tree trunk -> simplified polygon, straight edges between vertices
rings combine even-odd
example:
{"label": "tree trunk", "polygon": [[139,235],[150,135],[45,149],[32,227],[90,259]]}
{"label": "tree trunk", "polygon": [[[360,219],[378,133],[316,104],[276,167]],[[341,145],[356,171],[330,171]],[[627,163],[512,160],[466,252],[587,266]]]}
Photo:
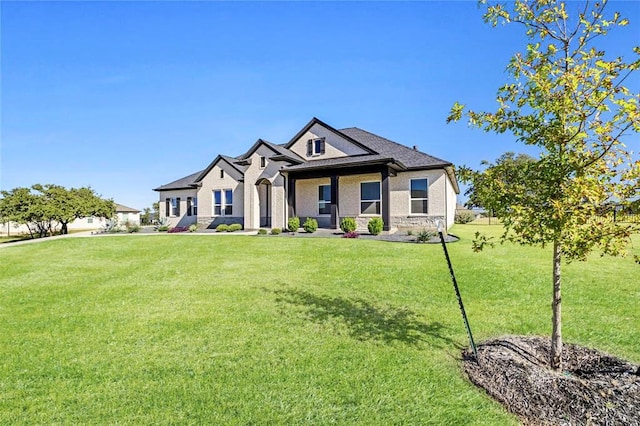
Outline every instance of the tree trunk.
{"label": "tree trunk", "polygon": [[68,234],[67,222],[61,222],[62,226],[61,227],[61,234],[63,235]]}
{"label": "tree trunk", "polygon": [[562,352],[562,335],[561,328],[562,324],[561,315],[561,246],[559,242],[555,240],[554,244],[553,255],[553,291],[552,310],[553,314],[552,319],[552,333],[551,342],[550,363],[551,369],[558,370],[562,368],[561,360]]}

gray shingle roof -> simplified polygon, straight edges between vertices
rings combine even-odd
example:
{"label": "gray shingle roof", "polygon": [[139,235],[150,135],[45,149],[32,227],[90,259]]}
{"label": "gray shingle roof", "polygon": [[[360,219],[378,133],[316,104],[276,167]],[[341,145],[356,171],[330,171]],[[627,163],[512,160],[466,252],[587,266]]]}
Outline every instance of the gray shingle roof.
{"label": "gray shingle roof", "polygon": [[141,211],[139,210],[134,208],[128,207],[117,203],[115,204],[116,208],[116,212],[121,212],[125,213],[126,212],[138,213]]}
{"label": "gray shingle roof", "polygon": [[154,189],[154,191],[170,190],[187,189],[193,188],[194,184],[195,186],[196,179],[202,172],[202,170],[192,174]]}
{"label": "gray shingle roof", "polygon": [[437,168],[451,166],[450,162],[441,159],[413,149],[385,138],[355,127],[338,130],[339,131],[366,146],[381,155],[394,158],[400,162],[409,169],[420,168]]}

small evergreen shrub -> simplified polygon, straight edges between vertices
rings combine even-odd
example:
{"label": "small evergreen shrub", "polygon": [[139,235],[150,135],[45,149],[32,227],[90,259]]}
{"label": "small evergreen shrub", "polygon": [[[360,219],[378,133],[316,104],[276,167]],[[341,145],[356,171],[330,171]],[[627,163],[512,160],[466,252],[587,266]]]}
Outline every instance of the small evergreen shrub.
{"label": "small evergreen shrub", "polygon": [[188,231],[190,232],[194,232],[198,230],[198,225],[196,224],[191,224],[190,226],[189,224]]}
{"label": "small evergreen shrub", "polygon": [[368,229],[371,235],[378,235],[382,232],[383,228],[383,222],[382,218],[378,217],[374,217],[369,220],[368,225]]}
{"label": "small evergreen shrub", "polygon": [[343,238],[358,238],[360,234],[354,231],[348,231],[350,232],[346,232],[343,234]]}
{"label": "small evergreen shrub", "polygon": [[280,232],[282,232],[280,228],[274,228],[271,230],[271,234],[274,235],[278,235],[282,233]]}
{"label": "small evergreen shrub", "polygon": [[228,232],[234,232],[242,230],[242,225],[238,223],[235,223],[228,226]]}
{"label": "small evergreen shrub", "polygon": [[344,233],[348,233],[353,232],[356,230],[357,226],[355,219],[351,217],[344,217],[340,222],[340,228]]}
{"label": "small evergreen shrub", "polygon": [[472,222],[475,218],[474,214],[472,211],[468,210],[460,210],[455,213],[454,222],[457,224],[464,224]]}
{"label": "small evergreen shrub", "polygon": [[265,235],[267,234],[267,230],[263,228],[262,228],[258,230],[258,235]]}
{"label": "small evergreen shrub", "polygon": [[290,232],[294,233],[297,232],[300,227],[300,219],[297,217],[293,217],[288,219],[287,228]]}
{"label": "small evergreen shrub", "polygon": [[418,232],[416,238],[416,242],[421,243],[425,243],[432,239],[432,238],[436,236],[436,232],[431,230],[425,230],[423,229],[422,231]]}
{"label": "small evergreen shrub", "polygon": [[316,219],[312,218],[307,218],[303,224],[303,228],[307,233],[311,233],[315,232],[318,228],[318,223]]}
{"label": "small evergreen shrub", "polygon": [[407,230],[406,233],[407,236],[412,236],[413,234],[413,230],[409,229],[411,230]]}
{"label": "small evergreen shrub", "polygon": [[217,232],[228,232],[229,230],[229,225],[225,224],[221,224],[217,226],[216,229]]}
{"label": "small evergreen shrub", "polygon": [[158,232],[167,232],[169,230],[169,226],[167,225],[161,225],[156,228]]}

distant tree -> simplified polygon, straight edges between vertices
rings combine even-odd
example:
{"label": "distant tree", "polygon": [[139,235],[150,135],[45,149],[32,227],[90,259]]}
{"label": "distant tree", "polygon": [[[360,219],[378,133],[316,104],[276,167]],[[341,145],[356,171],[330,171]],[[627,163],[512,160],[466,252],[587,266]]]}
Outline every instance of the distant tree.
{"label": "distant tree", "polygon": [[62,234],[68,233],[68,224],[76,219],[90,216],[108,218],[115,216],[115,205],[113,201],[100,198],[92,189],[84,187],[67,189],[59,185],[47,184],[36,184],[29,188],[16,188],[11,191],[1,191],[0,208],[1,214],[9,220],[17,223],[26,225],[32,237],[36,234],[41,237],[52,234],[60,223]]}
{"label": "distant tree", "polygon": [[[607,254],[618,255],[625,253],[631,234],[639,227],[600,220],[596,214],[601,205],[614,200],[625,206],[638,197],[640,190],[640,161],[635,161],[622,142],[627,134],[640,131],[639,94],[631,92],[623,83],[640,67],[640,58],[626,63],[622,57],[607,59],[604,52],[593,45],[613,27],[627,25],[629,21],[616,12],[605,18],[604,10],[607,2],[567,3],[578,12],[571,16],[565,3],[555,0],[517,0],[506,4],[488,5],[484,20],[494,26],[500,22],[521,24],[529,40],[525,52],[514,55],[507,69],[512,79],[499,89],[497,99],[499,106],[496,112],[475,112],[456,102],[447,121],[455,121],[466,115],[472,124],[487,131],[500,133],[511,132],[519,142],[539,147],[541,156],[526,167],[526,182],[518,182],[514,188],[504,184],[506,170],[495,166],[480,174],[475,182],[494,189],[482,193],[480,203],[502,207],[495,211],[506,227],[502,239],[529,245],[553,245],[553,267],[552,330],[550,364],[553,369],[561,368],[562,339],[561,328],[561,261],[583,260],[595,248]],[[640,54],[640,47],[633,47],[635,54]]]}
{"label": "distant tree", "polygon": [[141,215],[141,224],[144,225],[149,225],[151,222],[151,218],[152,212],[151,214],[151,209],[147,207],[146,206],[143,210],[143,212]]}
{"label": "distant tree", "polygon": [[157,221],[160,217],[160,203],[158,202],[154,202],[152,205],[153,212],[153,216],[152,221]]}
{"label": "distant tree", "polygon": [[510,204],[510,197],[491,197],[490,195],[500,192],[508,191],[515,196],[527,193],[528,168],[535,162],[534,158],[526,154],[515,154],[511,151],[500,156],[493,165],[487,161],[482,161],[481,165],[486,166],[486,171],[478,172],[468,167],[464,166],[457,169],[457,173],[461,181],[469,185],[464,194],[468,199],[466,206],[470,208],[478,207],[493,213],[501,210],[508,209]]}

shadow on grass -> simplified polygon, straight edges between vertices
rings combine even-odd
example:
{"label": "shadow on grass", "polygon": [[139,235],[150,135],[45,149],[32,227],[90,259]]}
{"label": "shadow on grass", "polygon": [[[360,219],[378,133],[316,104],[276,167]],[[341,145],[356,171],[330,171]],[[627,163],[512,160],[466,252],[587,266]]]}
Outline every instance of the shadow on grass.
{"label": "shadow on grass", "polygon": [[366,300],[358,298],[349,299],[317,295],[305,291],[293,290],[275,290],[276,302],[304,307],[307,319],[319,323],[324,323],[337,320],[346,325],[350,336],[361,341],[380,341],[386,343],[400,342],[411,345],[416,345],[422,342],[428,342],[433,345],[434,341],[445,342],[449,345],[460,346],[442,333],[446,328],[439,322],[425,323],[418,318],[416,313],[406,308],[398,308],[390,306],[376,306]]}

